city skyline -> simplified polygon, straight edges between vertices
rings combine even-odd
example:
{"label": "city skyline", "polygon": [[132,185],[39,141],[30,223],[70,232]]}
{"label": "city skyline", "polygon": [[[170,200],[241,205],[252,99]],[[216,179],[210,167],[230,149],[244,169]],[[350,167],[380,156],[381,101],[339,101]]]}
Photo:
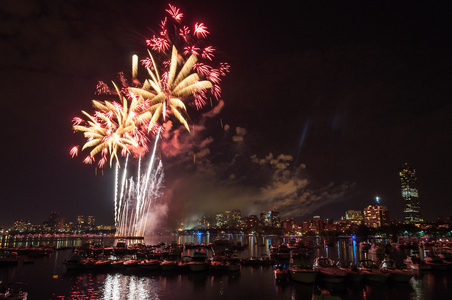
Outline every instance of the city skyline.
{"label": "city skyline", "polygon": [[[449,4],[435,4],[412,1],[393,3],[363,3],[359,1],[340,3],[302,1],[287,6],[262,3],[258,6],[245,3],[235,6],[229,3],[201,1],[195,4],[180,0],[176,5],[194,22],[202,22],[208,26],[217,49],[217,57],[223,57],[232,67],[222,86],[222,101],[214,102],[208,111],[193,111],[195,129],[189,136],[174,124],[173,130],[167,130],[159,155],[165,163],[165,197],[169,207],[160,214],[173,220],[200,212],[200,208],[211,211],[236,207],[249,214],[275,205],[280,211],[300,217],[317,214],[337,219],[348,209],[363,209],[378,196],[391,213],[391,219],[403,220],[404,201],[400,191],[399,169],[406,161],[416,169],[421,215],[427,219],[452,214],[447,184],[451,179],[452,160],[447,150],[451,142],[452,127],[450,123],[451,42],[448,36],[452,26],[448,18]],[[0,6],[5,15],[0,51],[5,60],[1,61],[4,110],[3,124],[5,146],[2,151],[2,169],[0,226],[19,217],[37,221],[52,208],[65,215],[94,214],[102,224],[113,221],[113,170],[107,167],[101,172],[70,158],[69,150],[78,137],[71,130],[71,119],[83,109],[89,110],[97,82],[118,80],[118,71],[130,76],[131,56],[145,48],[144,39],[152,35],[168,4],[165,0],[148,3],[141,1],[95,1],[81,5],[44,1],[5,1]]]}

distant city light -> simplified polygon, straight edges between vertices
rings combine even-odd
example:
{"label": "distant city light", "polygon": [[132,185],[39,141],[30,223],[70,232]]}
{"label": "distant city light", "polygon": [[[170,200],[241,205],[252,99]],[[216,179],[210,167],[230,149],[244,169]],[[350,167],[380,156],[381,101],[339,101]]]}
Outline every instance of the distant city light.
{"label": "distant city light", "polygon": [[376,200],[377,201],[375,202],[380,203],[380,199],[377,195]]}

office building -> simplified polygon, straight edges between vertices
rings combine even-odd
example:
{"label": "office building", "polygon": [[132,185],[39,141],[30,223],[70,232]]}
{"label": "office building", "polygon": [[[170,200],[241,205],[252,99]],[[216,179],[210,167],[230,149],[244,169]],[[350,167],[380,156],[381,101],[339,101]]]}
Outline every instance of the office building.
{"label": "office building", "polygon": [[418,191],[417,186],[417,179],[415,169],[410,167],[406,162],[399,172],[401,183],[401,192],[404,203],[404,222],[407,224],[419,223],[421,221],[420,212],[420,207]]}

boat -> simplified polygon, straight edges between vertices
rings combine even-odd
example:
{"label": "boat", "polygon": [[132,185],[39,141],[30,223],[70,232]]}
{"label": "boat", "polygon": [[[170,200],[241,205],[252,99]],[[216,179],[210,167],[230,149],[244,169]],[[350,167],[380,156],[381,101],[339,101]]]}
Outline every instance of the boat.
{"label": "boat", "polygon": [[431,256],[426,256],[424,259],[425,264],[429,265],[431,266],[431,270],[437,270],[446,271],[448,268],[448,264],[444,262],[444,260],[437,256],[433,256],[433,255]]}
{"label": "boat", "polygon": [[379,269],[379,268],[375,263],[374,261],[368,259],[366,260],[361,260],[358,265],[358,267],[363,274],[364,274],[364,278],[369,281],[380,282],[386,282],[389,278],[391,274],[387,271]]}
{"label": "boat", "polygon": [[282,265],[279,265],[275,268],[274,272],[275,280],[278,281],[285,281],[289,278],[289,274],[288,270],[283,267]]}
{"label": "boat", "polygon": [[65,259],[63,263],[65,266],[67,270],[77,270],[84,269],[84,260],[80,255],[76,254],[74,254],[71,258],[67,259]]}
{"label": "boat", "polygon": [[206,271],[208,270],[210,265],[208,261],[207,260],[207,254],[203,252],[195,252],[193,256],[189,262],[187,263],[190,270],[191,271],[195,272]]}
{"label": "boat", "polygon": [[84,259],[82,263],[85,270],[86,269],[94,269],[95,260],[91,258],[86,258],[88,259]]}
{"label": "boat", "polygon": [[[0,300],[27,300],[28,296],[27,292],[21,290],[21,288],[15,287],[12,285],[16,285],[11,283],[6,286],[2,284],[0,287]],[[2,281],[0,281],[1,285]]]}
{"label": "boat", "polygon": [[112,261],[104,258],[105,259],[99,259],[93,262],[94,269],[99,270],[105,270],[111,268],[111,265]]}
{"label": "boat", "polygon": [[313,268],[308,266],[298,265],[292,265],[288,267],[289,277],[294,281],[308,284],[312,283],[316,280],[318,273],[317,271],[313,270]]}
{"label": "boat", "polygon": [[314,260],[313,269],[320,273],[320,278],[326,282],[333,283],[339,283],[343,282],[346,278],[348,274],[347,272],[337,267],[335,263],[332,259],[325,257],[319,257]]}
{"label": "boat", "polygon": [[140,267],[140,263],[141,261],[137,259],[131,259],[123,262],[123,265],[125,269],[138,269]]}
{"label": "boat", "polygon": [[[140,269],[147,270],[155,270],[153,271],[159,270],[161,266],[161,262],[159,260],[155,259],[147,259],[140,261],[138,264]],[[175,269],[177,266],[177,264],[175,264],[174,267]]]}
{"label": "boat", "polygon": [[111,264],[112,268],[117,269],[123,269],[125,268],[124,261],[125,260],[120,259],[119,260],[115,260],[111,262]]}
{"label": "boat", "polygon": [[262,266],[270,266],[272,263],[269,256],[266,254],[261,254],[261,256],[259,260],[259,264]]}
{"label": "boat", "polygon": [[214,255],[210,260],[210,270],[213,271],[221,271],[225,269],[225,258],[224,256]]}
{"label": "boat", "polygon": [[427,264],[417,256],[407,256],[403,261],[405,265],[412,270],[417,271],[422,271],[431,270],[432,268],[433,267],[429,264]]}
{"label": "boat", "polygon": [[381,270],[391,273],[389,279],[393,281],[402,282],[408,282],[413,277],[413,273],[410,269],[406,269],[396,268],[395,266],[395,262],[391,260],[385,260],[381,262],[380,267]]}
{"label": "boat", "polygon": [[190,271],[188,263],[192,260],[191,256],[183,256],[178,263],[178,267],[177,267],[179,271]]}
{"label": "boat", "polygon": [[247,265],[254,267],[259,267],[261,262],[259,261],[261,260],[254,256],[252,257],[251,258],[247,260]]}
{"label": "boat", "polygon": [[163,271],[173,271],[177,269],[178,269],[178,263],[177,261],[165,260],[160,263],[160,269]]}
{"label": "boat", "polygon": [[352,263],[338,262],[337,265],[338,267],[346,272],[347,272],[346,280],[348,281],[355,282],[359,282],[363,280],[364,276],[364,274],[360,271],[356,265]]}
{"label": "boat", "polygon": [[0,299],[13,300],[27,300],[28,296],[28,293],[23,291],[14,291],[8,290],[4,292],[0,292]]}

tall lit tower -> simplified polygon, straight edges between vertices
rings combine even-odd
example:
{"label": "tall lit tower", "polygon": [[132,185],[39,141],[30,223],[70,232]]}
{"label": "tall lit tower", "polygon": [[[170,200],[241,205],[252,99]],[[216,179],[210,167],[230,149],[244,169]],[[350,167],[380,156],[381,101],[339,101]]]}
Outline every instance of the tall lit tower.
{"label": "tall lit tower", "polygon": [[402,197],[404,201],[404,222],[408,224],[411,223],[416,223],[420,222],[420,206],[419,202],[417,184],[417,180],[415,172],[415,169],[411,168],[406,162],[401,169],[399,174],[401,182],[401,191]]}

